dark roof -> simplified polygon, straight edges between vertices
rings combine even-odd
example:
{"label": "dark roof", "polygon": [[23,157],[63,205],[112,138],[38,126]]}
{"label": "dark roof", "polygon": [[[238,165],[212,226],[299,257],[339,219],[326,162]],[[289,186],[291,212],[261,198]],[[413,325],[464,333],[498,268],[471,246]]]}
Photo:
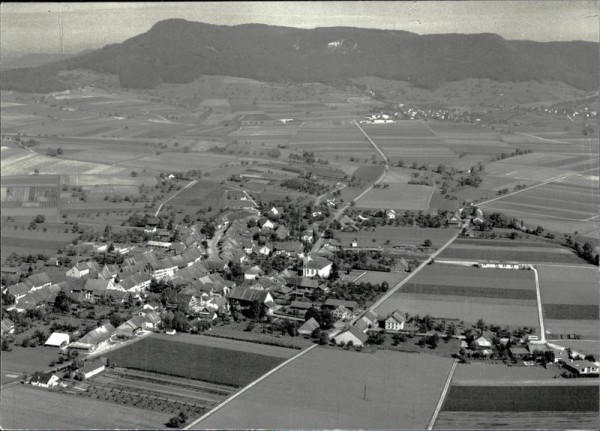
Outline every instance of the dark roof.
{"label": "dark roof", "polygon": [[14,285],[12,285],[7,288],[8,292],[15,296],[26,294],[31,290],[31,288],[30,284],[23,282]]}
{"label": "dark roof", "polygon": [[306,267],[310,269],[315,269],[320,270],[332,264],[332,262],[325,258],[321,257],[317,257],[307,262]]}
{"label": "dark roof", "polygon": [[305,333],[311,333],[316,329],[320,327],[319,323],[313,318],[312,317],[304,323],[299,329],[298,327],[298,333],[302,334]]}
{"label": "dark roof", "polygon": [[35,287],[41,286],[52,282],[50,278],[46,272],[42,272],[42,273],[35,274],[28,277],[28,279],[32,284]]}
{"label": "dark roof", "polygon": [[158,225],[160,221],[160,219],[156,217],[148,217],[146,221],[146,224],[149,225]]}
{"label": "dark roof", "polygon": [[228,297],[230,299],[249,302],[257,301],[261,302],[265,302],[267,296],[269,292],[264,290],[251,289],[242,287],[234,287],[231,291]]}
{"label": "dark roof", "polygon": [[86,335],[76,342],[71,344],[70,346],[77,347],[77,346],[82,347],[94,346],[110,338],[114,334],[116,330],[112,324],[108,323],[91,331],[86,334]]}
{"label": "dark roof", "polygon": [[299,283],[299,287],[315,289],[319,287],[319,283],[317,280],[306,277],[304,277],[300,279]]}
{"label": "dark roof", "polygon": [[311,302],[299,301],[292,301],[289,307],[292,308],[302,309],[307,310],[311,308],[312,308],[313,304]]}
{"label": "dark roof", "polygon": [[11,330],[15,325],[13,321],[8,318],[4,318],[1,322],[1,328],[3,332],[6,332]]}
{"label": "dark roof", "polygon": [[329,307],[336,308],[341,305],[342,305],[352,311],[354,311],[358,306],[357,302],[353,301],[349,301],[336,299],[327,299],[327,301],[323,304],[325,307]]}
{"label": "dark roof", "polygon": [[48,384],[50,380],[54,375],[52,372],[34,372],[32,376],[30,381],[33,382],[44,384]]}
{"label": "dark roof", "polygon": [[90,361],[86,361],[84,365],[81,369],[82,372],[87,373],[98,369],[105,366],[104,362],[100,359],[95,359],[97,360]]}
{"label": "dark roof", "polygon": [[97,279],[88,279],[86,282],[85,286],[85,290],[90,291],[103,290],[101,291],[107,290],[110,283],[110,281],[109,280]]}

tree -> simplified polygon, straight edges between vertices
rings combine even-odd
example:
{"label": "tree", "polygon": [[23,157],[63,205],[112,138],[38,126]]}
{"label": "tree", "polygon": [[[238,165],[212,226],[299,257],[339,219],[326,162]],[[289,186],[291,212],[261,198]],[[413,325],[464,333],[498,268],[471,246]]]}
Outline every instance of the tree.
{"label": "tree", "polygon": [[64,290],[60,290],[57,294],[57,295],[54,302],[54,311],[60,313],[66,313],[70,311],[70,301],[65,291]]}
{"label": "tree", "polygon": [[3,338],[2,341],[1,346],[1,350],[9,352],[12,351],[9,341],[7,338]]}
{"label": "tree", "polygon": [[304,317],[305,321],[311,320],[310,319],[310,318],[314,318],[319,324],[321,321],[321,314],[317,308],[315,307],[310,307],[306,312]]}
{"label": "tree", "polygon": [[439,342],[439,336],[437,333],[429,337],[427,337],[426,343],[433,349],[434,349],[438,346]]}
{"label": "tree", "polygon": [[40,223],[40,224],[45,222],[45,216],[40,214],[39,214],[35,217],[34,222],[36,223]]}
{"label": "tree", "polygon": [[124,316],[118,313],[113,313],[109,320],[111,325],[115,327],[115,328],[121,325],[125,320]]}
{"label": "tree", "polygon": [[424,247],[431,247],[432,245],[432,243],[430,239],[426,239],[423,243]]}

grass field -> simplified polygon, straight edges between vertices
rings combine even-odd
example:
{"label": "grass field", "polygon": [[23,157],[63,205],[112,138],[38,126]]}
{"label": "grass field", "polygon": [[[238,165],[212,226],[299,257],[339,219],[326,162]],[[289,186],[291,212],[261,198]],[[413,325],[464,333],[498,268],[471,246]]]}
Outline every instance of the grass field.
{"label": "grass field", "polygon": [[[2,352],[2,372],[18,373],[24,373],[31,374],[37,371],[43,371],[49,368],[49,363],[54,360],[58,359],[60,351],[59,348],[39,346],[33,348],[17,346],[12,345],[12,352]],[[49,333],[46,327],[46,332]]]}
{"label": "grass field", "polygon": [[359,273],[358,278],[353,281],[356,283],[366,283],[379,284],[385,281],[392,287],[404,278],[405,278],[405,273],[388,272],[368,271],[355,271]]}
{"label": "grass field", "polygon": [[235,386],[244,386],[276,366],[286,358],[294,354],[295,350],[213,338],[180,334],[174,337],[155,335],[108,354],[119,366],[184,377]]}
{"label": "grass field", "polygon": [[452,259],[472,261],[487,260],[514,261],[522,263],[562,263],[585,264],[585,262],[578,257],[571,251],[563,247],[551,246],[543,247],[536,244],[532,247],[528,245],[522,245],[516,242],[511,246],[509,242],[504,241],[500,242],[496,245],[489,241],[479,244],[475,241],[466,244],[463,242],[454,243],[438,256],[442,259]]}
{"label": "grass field", "polygon": [[[316,348],[291,363],[257,385],[196,426],[197,429],[268,428],[328,428],[332,429],[369,428],[425,428],[435,408],[452,361],[432,355],[382,351],[371,354],[346,351],[340,349]],[[349,370],[357,370],[353,378],[348,377]]]}
{"label": "grass field", "polygon": [[[583,339],[600,340],[600,334],[598,331],[598,319],[591,320],[571,319],[551,319],[544,315],[544,320],[545,330],[553,334],[579,334]],[[556,340],[559,345],[562,340]]]}
{"label": "grass field", "polygon": [[563,384],[554,386],[545,385],[541,386],[530,385],[524,386],[451,386],[443,406],[443,411],[476,411],[521,412],[537,411],[598,412],[599,401],[599,390],[597,385],[586,385],[568,386]]}
{"label": "grass field", "polygon": [[1,400],[1,412],[0,422],[3,429],[152,429],[163,428],[169,418],[168,414],[128,407],[112,403],[82,398],[21,385],[8,388],[3,388]]}
{"label": "grass field", "polygon": [[364,195],[361,199],[356,202],[356,208],[362,208],[373,209],[392,208],[398,210],[425,210],[429,208],[429,200],[433,190],[431,186],[408,184],[390,183],[388,188],[374,188]]}
{"label": "grass field", "polygon": [[[336,232],[335,237],[340,240],[343,246],[350,246],[351,242],[356,239],[359,247],[392,247],[395,245],[415,245],[420,246],[427,238],[431,241],[433,247],[440,247],[448,241],[456,232],[452,229],[419,228],[399,227],[378,227],[373,231],[347,232]],[[385,243],[389,240],[389,243]]]}

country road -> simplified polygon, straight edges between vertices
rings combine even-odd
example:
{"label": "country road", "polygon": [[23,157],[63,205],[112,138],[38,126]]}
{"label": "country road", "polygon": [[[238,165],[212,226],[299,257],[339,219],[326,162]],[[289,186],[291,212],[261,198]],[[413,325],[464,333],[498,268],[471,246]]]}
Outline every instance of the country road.
{"label": "country road", "polygon": [[179,190],[163,202],[158,208],[154,216],[155,217],[157,217],[163,206],[168,202],[175,197],[181,192],[186,189],[194,185],[199,181],[197,180],[193,180],[181,189]]}

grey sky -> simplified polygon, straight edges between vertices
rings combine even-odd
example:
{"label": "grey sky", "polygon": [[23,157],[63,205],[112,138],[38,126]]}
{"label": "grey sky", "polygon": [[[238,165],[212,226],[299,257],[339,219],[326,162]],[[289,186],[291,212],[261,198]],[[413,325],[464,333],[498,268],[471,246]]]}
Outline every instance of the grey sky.
{"label": "grey sky", "polygon": [[599,41],[599,1],[540,1],[516,1],[378,2],[298,2],[140,3],[8,3],[2,4],[0,35],[2,56],[36,52],[61,53],[58,11],[62,15],[64,52],[76,52],[89,48],[98,48],[110,43],[117,43],[148,30],[158,21],[169,18],[182,18],[209,23],[232,25],[247,23],[260,23],[307,28],[333,26],[346,26],[405,30],[421,34],[438,33],[496,33],[507,39],[524,39],[542,41],[578,40]]}

